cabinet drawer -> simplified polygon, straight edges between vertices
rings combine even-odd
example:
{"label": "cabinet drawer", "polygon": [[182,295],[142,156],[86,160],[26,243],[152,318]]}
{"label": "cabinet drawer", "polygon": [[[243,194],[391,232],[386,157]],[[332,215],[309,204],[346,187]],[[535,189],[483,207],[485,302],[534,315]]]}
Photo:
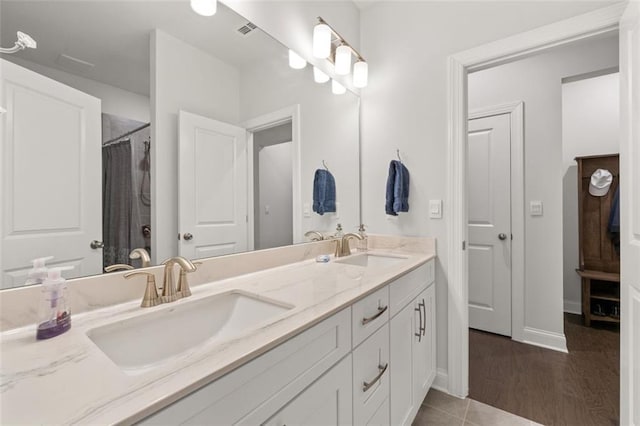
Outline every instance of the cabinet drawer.
{"label": "cabinet drawer", "polygon": [[389,326],[386,322],[383,326],[353,351],[353,421],[355,425],[362,425],[372,418],[379,408],[389,396]]}
{"label": "cabinet drawer", "polygon": [[303,390],[349,352],[351,340],[350,309],[347,308],[215,381],[147,418],[143,420],[141,424],[247,424],[260,424]]}
{"label": "cabinet drawer", "polygon": [[365,298],[352,305],[352,329],[353,347],[357,346],[380,327],[388,321],[389,317],[389,290],[387,285],[385,287],[371,294]]}
{"label": "cabinet drawer", "polygon": [[390,292],[389,296],[390,304],[390,316],[392,317],[399,312],[431,283],[434,281],[434,260],[432,259],[425,264],[399,278],[390,284]]}

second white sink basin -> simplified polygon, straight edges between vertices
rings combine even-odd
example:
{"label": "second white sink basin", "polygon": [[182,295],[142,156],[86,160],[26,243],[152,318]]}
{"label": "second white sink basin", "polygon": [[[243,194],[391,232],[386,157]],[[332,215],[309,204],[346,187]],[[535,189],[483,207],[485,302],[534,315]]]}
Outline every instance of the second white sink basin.
{"label": "second white sink basin", "polygon": [[335,260],[335,262],[365,267],[371,266],[376,267],[385,267],[394,265],[407,259],[407,257],[386,255],[378,254],[364,253],[362,254],[355,254]]}
{"label": "second white sink basin", "polygon": [[248,293],[235,291],[207,297],[191,302],[180,303],[170,307],[96,328],[89,331],[87,335],[107,356],[127,374],[141,374],[172,357],[211,342],[223,342],[266,324],[273,318],[291,309],[293,306],[278,302],[265,300]]}

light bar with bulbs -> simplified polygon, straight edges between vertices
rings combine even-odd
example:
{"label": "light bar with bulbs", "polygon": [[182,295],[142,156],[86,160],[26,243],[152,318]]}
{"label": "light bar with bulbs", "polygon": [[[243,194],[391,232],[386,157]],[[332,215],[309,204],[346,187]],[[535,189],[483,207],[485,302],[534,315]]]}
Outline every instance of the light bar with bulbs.
{"label": "light bar with bulbs", "polygon": [[327,59],[334,64],[336,75],[348,75],[351,71],[352,56],[355,56],[356,62],[353,67],[353,86],[359,88],[365,88],[368,84],[368,64],[359,52],[355,49],[321,17],[318,17],[318,24],[314,27],[313,34],[313,54],[316,58]]}

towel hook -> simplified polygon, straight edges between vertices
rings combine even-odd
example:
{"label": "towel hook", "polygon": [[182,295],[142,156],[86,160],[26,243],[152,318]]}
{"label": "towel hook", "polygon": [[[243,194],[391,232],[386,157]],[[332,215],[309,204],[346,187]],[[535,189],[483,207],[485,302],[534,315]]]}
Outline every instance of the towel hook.
{"label": "towel hook", "polygon": [[322,160],[322,164],[326,171],[330,171],[329,170],[325,162],[325,160]]}
{"label": "towel hook", "polygon": [[401,158],[399,149],[396,150],[398,160],[402,163],[402,159]]}

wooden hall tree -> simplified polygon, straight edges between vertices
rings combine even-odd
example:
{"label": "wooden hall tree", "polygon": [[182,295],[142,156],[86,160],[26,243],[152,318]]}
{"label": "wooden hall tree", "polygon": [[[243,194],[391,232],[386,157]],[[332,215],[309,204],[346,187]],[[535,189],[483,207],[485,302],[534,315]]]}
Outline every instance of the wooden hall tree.
{"label": "wooden hall tree", "polygon": [[[579,267],[577,271],[582,281],[582,308],[585,325],[590,326],[592,321],[598,321],[620,323],[620,262],[619,247],[614,246],[615,236],[608,232],[608,226],[614,200],[619,184],[619,154],[575,157],[578,165],[579,233]],[[599,196],[592,195],[589,191],[592,174],[599,169],[608,170],[614,178],[606,194]]]}

